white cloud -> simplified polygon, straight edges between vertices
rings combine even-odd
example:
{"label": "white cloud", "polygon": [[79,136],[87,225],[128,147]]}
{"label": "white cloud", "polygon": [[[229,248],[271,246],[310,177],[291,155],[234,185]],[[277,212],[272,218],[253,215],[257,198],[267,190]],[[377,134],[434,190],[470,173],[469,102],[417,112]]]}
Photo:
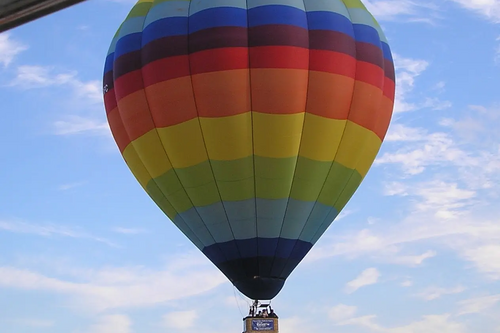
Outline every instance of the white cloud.
{"label": "white cloud", "polygon": [[409,287],[413,286],[413,281],[409,280],[406,280],[402,282],[401,285],[403,287]]}
{"label": "white cloud", "polygon": [[463,7],[467,9],[475,12],[482,15],[488,19],[496,23],[500,23],[500,0],[451,0],[459,4]]}
{"label": "white cloud", "polygon": [[415,295],[416,296],[423,299],[428,301],[433,300],[440,298],[445,295],[450,295],[457,294],[461,293],[466,290],[463,286],[459,286],[451,288],[434,287],[430,287]]}
{"label": "white cloud", "polygon": [[[461,214],[452,219],[446,217],[446,214],[435,214],[450,204],[445,202],[444,207],[440,207],[440,203],[434,202],[434,211],[414,212],[402,221],[388,224],[375,225],[370,228],[339,235],[326,235],[322,246],[314,247],[306,258],[305,263],[311,263],[317,260],[340,256],[352,259],[365,256],[378,261],[391,260],[400,255],[405,248],[418,246],[422,247],[441,246],[456,252],[459,257],[473,264],[477,271],[493,279],[500,279],[500,266],[496,263],[500,262],[500,249],[498,245],[500,241],[500,225],[497,218],[492,220],[478,214],[474,209],[470,212]],[[431,250],[419,259],[427,257],[435,253]]]}
{"label": "white cloud", "polygon": [[375,268],[371,268],[364,270],[358,277],[351,281],[346,284],[345,291],[348,293],[352,293],[361,288],[365,286],[372,285],[377,283],[380,276],[380,275],[379,271]]}
{"label": "white cloud", "polygon": [[363,2],[371,13],[380,21],[389,20],[405,19],[408,22],[421,22],[432,23],[433,21],[432,16],[429,14],[437,8],[432,4],[423,0],[418,2],[410,0],[365,0]]}
{"label": "white cloud", "polygon": [[500,294],[496,295],[493,295],[480,297],[462,301],[459,304],[458,316],[467,315],[467,314],[484,313],[488,310],[492,308],[500,303]]}
{"label": "white cloud", "polygon": [[102,103],[102,91],[100,87],[101,85],[98,80],[88,81],[81,81],[77,76],[78,73],[74,71],[73,72],[55,73],[53,67],[48,67],[32,65],[24,65],[18,67],[16,76],[10,85],[24,89],[41,88],[53,86],[69,87],[76,96],[92,103]]}
{"label": "white cloud", "polygon": [[[426,97],[423,101],[418,103],[409,101],[410,94],[413,92],[416,84],[416,80],[426,71],[430,64],[426,60],[409,58],[403,57],[395,53],[393,55],[396,74],[396,78],[397,86],[395,98],[394,109],[395,114],[423,109],[438,110],[446,109],[452,106],[451,102],[447,101],[442,101],[436,97]],[[396,127],[396,132],[398,129],[394,123],[391,127]],[[391,128],[388,135],[391,135]],[[399,5],[392,5],[398,7]],[[404,137],[409,138],[409,136]]]}
{"label": "white cloud", "polygon": [[422,320],[411,323],[409,325],[391,328],[381,326],[374,321],[378,318],[374,315],[366,316],[354,318],[339,323],[339,325],[345,326],[350,325],[358,326],[362,327],[370,332],[395,333],[420,333],[424,332],[429,333],[466,333],[467,331],[464,325],[450,320],[451,316],[449,315],[434,315],[424,316]]}
{"label": "white cloud", "polygon": [[420,141],[425,140],[428,132],[421,128],[414,128],[408,127],[402,124],[392,123],[388,131],[387,135],[384,141],[391,142]]}
{"label": "white cloud", "polygon": [[112,229],[112,230],[117,233],[129,235],[134,235],[144,233],[147,231],[143,229],[132,228],[116,227]]}
{"label": "white cloud", "polygon": [[0,220],[0,231],[4,231],[22,234],[31,234],[46,237],[64,237],[84,239],[105,243],[110,246],[116,247],[116,244],[104,238],[98,237],[88,233],[82,230],[58,225],[48,224],[43,225],[37,224],[33,224],[17,221],[4,221]]}
{"label": "white cloud", "polygon": [[414,88],[416,78],[421,75],[421,73],[425,71],[429,65],[428,61],[401,57],[400,55],[394,54],[394,63],[396,71],[396,81],[398,85],[396,92],[394,110],[395,113],[411,111],[418,109],[418,106],[407,101],[407,96]]}
{"label": "white cloud", "polygon": [[132,328],[131,330],[132,322],[129,317],[125,315],[116,314],[114,315],[108,315],[100,317],[98,322],[91,326],[85,333],[111,333],[109,332],[118,333],[132,333]]}
{"label": "white cloud", "polygon": [[9,65],[14,59],[18,54],[24,51],[29,47],[21,43],[10,38],[10,34],[6,33],[0,33],[0,63],[5,67],[9,66]]}
{"label": "white cloud", "polygon": [[74,115],[65,116],[65,120],[59,120],[54,123],[54,134],[59,135],[73,135],[85,133],[108,136],[111,135],[108,123],[97,119],[92,119]]}
{"label": "white cloud", "polygon": [[434,251],[429,250],[424,253],[420,255],[397,255],[397,254],[381,257],[380,261],[387,263],[401,265],[410,266],[412,267],[420,265],[426,260],[434,257],[438,254]]}
{"label": "white cloud", "polygon": [[54,276],[46,275],[33,271],[6,266],[0,267],[0,288],[16,289],[32,291],[36,290],[66,295],[76,307],[86,311],[101,312],[114,309],[125,308],[147,307],[165,303],[169,301],[187,298],[205,293],[227,282],[226,278],[205,259],[203,264],[199,264],[204,257],[200,254],[182,256],[171,262],[162,270],[155,270],[142,267],[104,268],[97,270],[78,270],[77,274],[68,267],[61,268],[64,272],[64,279]]}
{"label": "white cloud", "polygon": [[73,183],[69,183],[63,184],[59,186],[58,185],[58,190],[62,191],[66,191],[74,188],[79,187],[86,184],[86,182],[75,182]]}
{"label": "white cloud", "polygon": [[1,320],[18,326],[30,327],[35,328],[46,328],[54,326],[55,322],[51,320],[37,319],[27,318],[24,318],[20,319],[15,319]]}
{"label": "white cloud", "polygon": [[491,278],[496,280],[500,279],[500,245],[497,243],[492,243],[488,244],[483,244],[468,248],[463,249],[463,255],[466,260],[473,262],[478,270]]}
{"label": "white cloud", "polygon": [[167,314],[162,317],[162,321],[164,326],[169,329],[179,330],[183,330],[194,326],[195,322],[198,317],[197,312],[193,310],[189,311],[181,311],[171,312]]}
{"label": "white cloud", "polygon": [[332,321],[337,322],[346,320],[354,317],[357,311],[357,307],[355,306],[350,306],[342,304],[341,304],[331,308],[328,312],[328,316]]}

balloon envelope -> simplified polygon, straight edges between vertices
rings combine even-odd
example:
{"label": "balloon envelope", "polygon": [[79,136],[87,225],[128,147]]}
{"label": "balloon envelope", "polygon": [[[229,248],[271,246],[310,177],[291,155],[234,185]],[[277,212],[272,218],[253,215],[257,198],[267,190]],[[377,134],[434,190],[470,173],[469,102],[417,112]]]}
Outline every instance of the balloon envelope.
{"label": "balloon envelope", "polygon": [[391,118],[395,87],[393,62],[388,44],[378,24],[359,0],[141,0],[133,8],[113,39],[105,64],[104,85],[105,104],[112,133],[127,164],[143,188],[173,222],[229,279],[242,293],[253,299],[271,299],[279,293],[286,279],[332,222],[355,192],[377,155]]}

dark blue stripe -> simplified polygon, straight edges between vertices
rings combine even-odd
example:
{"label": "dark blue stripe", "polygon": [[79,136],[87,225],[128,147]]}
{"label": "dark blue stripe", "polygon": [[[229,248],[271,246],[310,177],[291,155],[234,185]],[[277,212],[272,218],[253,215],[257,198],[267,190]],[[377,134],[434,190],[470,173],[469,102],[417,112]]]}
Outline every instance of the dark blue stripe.
{"label": "dark blue stripe", "polygon": [[145,28],[143,32],[143,38],[142,45],[145,45],[152,41],[165,37],[175,36],[180,35],[188,35],[188,17],[171,17],[158,20],[152,23]]}
{"label": "dark blue stripe", "polygon": [[382,48],[384,56],[384,58],[389,60],[394,63],[392,55],[390,48],[388,44],[384,42],[382,42]]}
{"label": "dark blue stripe", "polygon": [[372,44],[380,48],[382,48],[380,38],[378,34],[377,30],[370,26],[362,24],[354,24],[353,27],[356,41],[359,42],[363,42]]}
{"label": "dark blue stripe", "polygon": [[308,22],[306,13],[304,11],[294,7],[278,5],[270,5],[266,6],[262,6],[254,8],[248,10],[248,17],[249,27],[253,27],[263,25],[281,24],[292,25],[308,29]]}
{"label": "dark blue stripe", "polygon": [[104,69],[104,74],[105,74],[113,69],[114,57],[114,52],[110,54],[106,57],[106,59]]}
{"label": "dark blue stripe", "polygon": [[117,58],[124,54],[132,52],[141,49],[142,34],[140,33],[134,33],[125,36],[119,39],[116,45],[115,52],[115,58]]}
{"label": "dark blue stripe", "polygon": [[212,261],[217,264],[228,261],[246,258],[265,257],[275,257],[285,259],[291,259],[300,261],[312,247],[311,243],[300,240],[296,240],[281,238],[252,238],[254,239],[237,240],[221,243],[216,243],[203,249],[203,253]]}
{"label": "dark blue stripe", "polygon": [[210,28],[226,26],[247,27],[247,12],[245,9],[230,7],[221,7],[219,8],[210,8],[196,13],[189,17],[189,33],[192,33],[201,30]]}
{"label": "dark blue stripe", "polygon": [[329,12],[307,12],[307,19],[309,27],[309,30],[327,30],[341,32],[350,36],[354,39],[354,33],[353,26],[350,20],[344,16],[337,13]]}

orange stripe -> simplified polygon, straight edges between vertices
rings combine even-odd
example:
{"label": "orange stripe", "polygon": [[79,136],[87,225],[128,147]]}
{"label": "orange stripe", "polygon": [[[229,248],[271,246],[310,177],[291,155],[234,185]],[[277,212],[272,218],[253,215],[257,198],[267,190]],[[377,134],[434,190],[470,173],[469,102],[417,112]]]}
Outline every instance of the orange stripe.
{"label": "orange stripe", "polygon": [[307,112],[327,118],[343,120],[347,119],[350,108],[355,79],[340,75],[322,72],[311,71],[309,77],[309,86],[307,104]]}
{"label": "orange stripe", "polygon": [[304,112],[307,98],[308,70],[286,69],[251,69],[251,88],[252,110],[257,112],[275,114],[290,114]]}
{"label": "orange stripe", "polygon": [[126,131],[120,116],[118,108],[113,108],[107,115],[109,125],[113,136],[118,146],[120,151],[123,152],[130,143],[130,139]]}
{"label": "orange stripe", "polygon": [[157,128],[166,127],[181,123],[197,117],[197,113],[195,101],[193,95],[193,90],[191,81],[191,77],[183,77],[173,80],[164,81],[147,87],[146,92],[150,109]]}
{"label": "orange stripe", "polygon": [[372,85],[382,90],[384,83],[385,74],[383,69],[373,64],[367,62],[359,61],[357,63],[356,76],[356,80],[364,82]]}
{"label": "orange stripe", "polygon": [[393,111],[394,102],[386,96],[382,96],[378,114],[378,120],[373,130],[382,140],[384,139],[386,134],[392,117]]}
{"label": "orange stripe", "polygon": [[147,102],[146,95],[144,90],[139,90],[125,97],[118,102],[118,109],[124,125],[131,141],[132,141],[143,135],[154,128],[155,128],[154,124],[152,120],[151,113]]}
{"label": "orange stripe", "polygon": [[200,117],[224,117],[244,113],[250,111],[250,79],[248,69],[241,69],[239,70],[224,71],[198,74],[192,76],[193,86],[195,94],[196,106]]}
{"label": "orange stripe", "polygon": [[375,130],[378,119],[381,113],[380,106],[382,95],[382,90],[371,85],[360,81],[356,81],[354,89],[354,93],[351,108],[348,119],[367,129],[373,130],[378,137],[383,137],[383,133],[377,132]]}

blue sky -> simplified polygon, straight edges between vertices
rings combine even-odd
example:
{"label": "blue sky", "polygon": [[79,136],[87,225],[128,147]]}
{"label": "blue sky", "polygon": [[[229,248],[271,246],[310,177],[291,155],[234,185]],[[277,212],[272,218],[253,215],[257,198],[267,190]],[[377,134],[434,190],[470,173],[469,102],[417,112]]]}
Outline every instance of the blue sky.
{"label": "blue sky", "polygon": [[[280,332],[393,333],[500,333],[500,141],[500,94],[500,0],[372,0],[364,2],[381,23],[395,54],[398,81],[395,114],[385,143],[371,171],[345,210],[290,277],[282,293],[272,302],[280,317]],[[122,159],[107,127],[101,95],[102,69],[109,42],[134,1],[92,0],[0,35],[0,94],[2,117],[0,133],[0,328],[8,333],[79,333],[236,332],[241,330],[240,316],[247,312],[247,302],[168,220],[136,183]]]}

